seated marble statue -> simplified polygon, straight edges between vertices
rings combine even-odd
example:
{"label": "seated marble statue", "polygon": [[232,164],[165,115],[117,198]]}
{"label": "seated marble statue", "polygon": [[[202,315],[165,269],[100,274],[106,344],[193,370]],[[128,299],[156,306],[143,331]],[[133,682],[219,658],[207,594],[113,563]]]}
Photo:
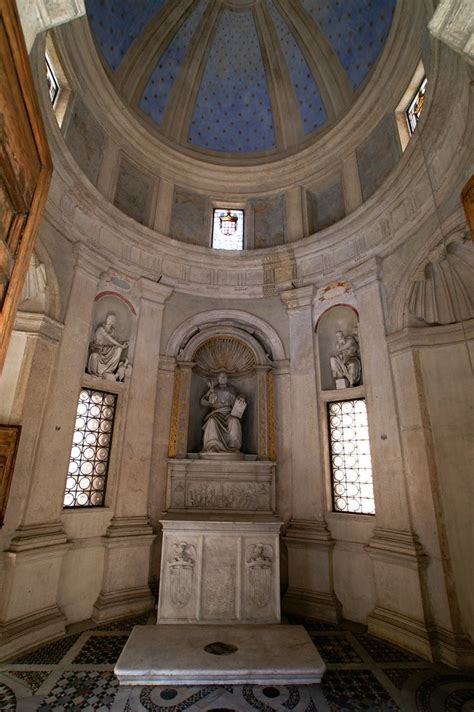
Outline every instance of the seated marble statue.
{"label": "seated marble statue", "polygon": [[360,383],[362,375],[362,369],[360,357],[359,346],[357,340],[351,335],[345,336],[342,331],[336,331],[336,355],[330,357],[331,370],[334,380],[345,379],[350,387],[354,387]]}
{"label": "seated marble statue", "polygon": [[112,312],[107,314],[104,322],[98,326],[95,332],[94,339],[90,345],[90,354],[88,362],[88,373],[105,378],[113,379],[117,378],[115,374],[121,361],[122,351],[127,348],[128,342],[122,343],[115,338],[115,331],[114,326],[116,322],[116,315]]}
{"label": "seated marble statue", "polygon": [[210,381],[208,391],[203,395],[200,401],[201,405],[210,408],[203,421],[203,445],[201,453],[209,453],[240,452],[242,445],[242,437],[241,418],[246,406],[245,397],[235,394],[235,390],[232,386],[228,385],[226,372],[218,373],[218,379],[215,387]]}

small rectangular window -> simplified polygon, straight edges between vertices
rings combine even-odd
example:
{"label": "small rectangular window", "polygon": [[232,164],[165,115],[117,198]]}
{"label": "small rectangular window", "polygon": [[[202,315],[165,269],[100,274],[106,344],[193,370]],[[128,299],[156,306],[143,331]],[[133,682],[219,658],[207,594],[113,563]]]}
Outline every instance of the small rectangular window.
{"label": "small rectangular window", "polygon": [[60,91],[60,86],[57,78],[52,66],[52,64],[47,54],[45,55],[46,71],[46,75],[50,99],[53,106],[54,107]]}
{"label": "small rectangular window", "polygon": [[213,216],[212,241],[212,247],[216,249],[235,250],[243,250],[244,228],[244,211],[239,209],[232,210],[228,209],[214,209]]}
{"label": "small rectangular window", "polygon": [[413,97],[407,109],[406,113],[408,128],[411,135],[413,134],[419,121],[420,116],[424,105],[427,83],[427,78],[424,77],[417,91]]}
{"label": "small rectangular window", "polygon": [[328,403],[328,413],[333,504],[333,511],[355,514],[375,515],[375,510],[366,403],[364,398],[345,400]]}
{"label": "small rectangular window", "polygon": [[117,395],[101,391],[82,388],[80,393],[76,416],[75,425],[64,498],[64,508],[103,506],[104,501]]}

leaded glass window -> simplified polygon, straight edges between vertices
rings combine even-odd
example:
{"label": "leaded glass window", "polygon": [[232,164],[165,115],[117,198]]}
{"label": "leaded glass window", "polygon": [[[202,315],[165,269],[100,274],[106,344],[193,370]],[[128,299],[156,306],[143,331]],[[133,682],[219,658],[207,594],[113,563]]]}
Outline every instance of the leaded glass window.
{"label": "leaded glass window", "polygon": [[227,209],[215,209],[213,215],[212,243],[212,247],[216,249],[239,250],[243,250],[244,228],[244,211],[237,209],[233,210]]}
{"label": "leaded glass window", "polygon": [[59,94],[60,88],[57,78],[47,54],[45,55],[46,71],[46,75],[48,87],[49,94],[51,103],[54,107],[56,101]]}
{"label": "leaded glass window", "polygon": [[333,511],[348,513],[374,515],[375,511],[366,403],[364,398],[345,400],[328,403],[328,411],[333,503]]}
{"label": "leaded glass window", "polygon": [[104,501],[117,395],[87,388],[81,388],[76,415],[75,425],[64,498],[64,507],[86,507],[103,506]]}
{"label": "leaded glass window", "polygon": [[406,112],[407,121],[410,134],[413,134],[419,121],[420,116],[422,111],[425,99],[425,95],[427,86],[427,78],[424,77],[416,93],[410,103]]}

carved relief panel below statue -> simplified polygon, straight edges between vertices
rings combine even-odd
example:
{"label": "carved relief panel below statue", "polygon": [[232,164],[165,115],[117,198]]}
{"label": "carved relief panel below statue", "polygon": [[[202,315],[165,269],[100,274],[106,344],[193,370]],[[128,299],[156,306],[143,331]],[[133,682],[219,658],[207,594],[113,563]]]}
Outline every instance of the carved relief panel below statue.
{"label": "carved relief panel below statue", "polygon": [[282,523],[269,516],[259,516],[259,520],[241,515],[238,520],[206,519],[206,515],[196,515],[190,520],[168,518],[163,520],[163,548],[158,609],[158,623],[198,622],[203,623],[276,623],[280,620],[279,531]]}

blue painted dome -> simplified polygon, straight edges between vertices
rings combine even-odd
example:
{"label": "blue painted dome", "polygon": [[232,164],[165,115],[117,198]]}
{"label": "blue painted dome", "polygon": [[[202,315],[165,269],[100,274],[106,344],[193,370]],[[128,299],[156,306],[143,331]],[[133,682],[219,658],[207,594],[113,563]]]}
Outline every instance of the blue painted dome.
{"label": "blue painted dome", "polygon": [[184,146],[224,155],[270,153],[297,145],[349,107],[374,66],[390,30],[396,0],[179,0],[86,0],[89,23],[103,61],[119,89],[128,83],[134,87],[127,97],[131,105],[166,136]]}

